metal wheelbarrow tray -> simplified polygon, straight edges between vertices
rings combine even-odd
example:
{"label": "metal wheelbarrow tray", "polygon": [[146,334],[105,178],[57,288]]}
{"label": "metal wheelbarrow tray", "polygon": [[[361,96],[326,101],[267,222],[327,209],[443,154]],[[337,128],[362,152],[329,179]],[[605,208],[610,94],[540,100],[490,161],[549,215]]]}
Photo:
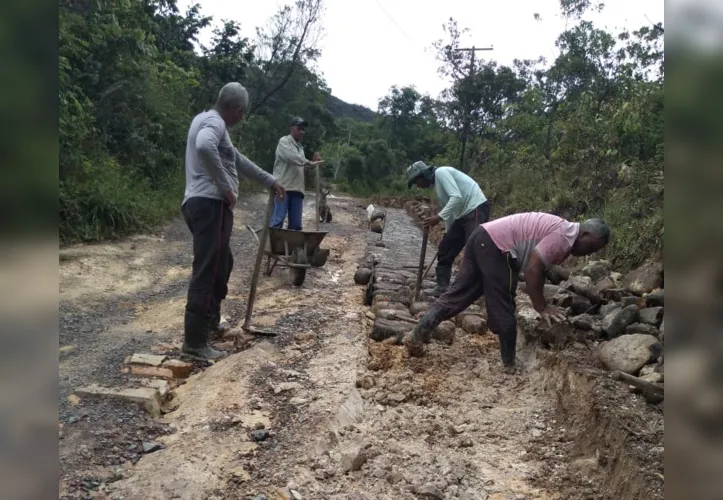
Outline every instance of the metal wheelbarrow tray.
{"label": "metal wheelbarrow tray", "polygon": [[301,286],[305,279],[307,269],[311,267],[322,267],[326,262],[331,250],[319,248],[328,231],[300,231],[277,228],[269,228],[269,237],[264,252],[267,257],[265,274],[270,276],[277,264],[292,269],[294,286]]}

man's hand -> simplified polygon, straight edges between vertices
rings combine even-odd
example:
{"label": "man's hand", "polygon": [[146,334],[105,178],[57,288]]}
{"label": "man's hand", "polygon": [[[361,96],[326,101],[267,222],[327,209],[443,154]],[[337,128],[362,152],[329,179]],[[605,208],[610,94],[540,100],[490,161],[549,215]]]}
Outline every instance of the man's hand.
{"label": "man's hand", "polygon": [[545,306],[544,310],[540,312],[543,320],[547,323],[548,327],[552,326],[552,322],[560,323],[566,320],[566,316],[564,312],[559,308],[548,304]]}
{"label": "man's hand", "polygon": [[275,192],[277,198],[282,199],[284,199],[286,195],[286,191],[284,187],[279,184],[277,180],[273,185],[272,183],[271,189]]}
{"label": "man's hand", "polygon": [[441,218],[438,214],[433,216],[424,218],[422,221],[423,227],[430,227],[436,225],[440,222],[441,222]]}
{"label": "man's hand", "polygon": [[227,202],[229,206],[232,210],[235,206],[237,202],[237,198],[235,194],[234,194],[232,190],[227,190],[224,194],[226,202]]}

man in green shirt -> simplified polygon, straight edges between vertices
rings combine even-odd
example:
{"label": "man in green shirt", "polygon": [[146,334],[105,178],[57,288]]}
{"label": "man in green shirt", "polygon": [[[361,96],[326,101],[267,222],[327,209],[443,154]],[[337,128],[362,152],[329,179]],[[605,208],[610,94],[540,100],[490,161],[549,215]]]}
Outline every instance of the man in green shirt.
{"label": "man in green shirt", "polygon": [[281,228],[288,214],[287,228],[293,230],[301,230],[305,184],[304,169],[315,167],[324,162],[318,159],[319,155],[315,152],[313,161],[308,160],[301,145],[308,123],[303,119],[299,117],[293,119],[290,125],[290,133],[280,139],[277,146],[273,174],[278,181],[285,189],[287,196],[283,199],[276,199],[270,225],[272,227]]}
{"label": "man in green shirt", "polygon": [[438,296],[446,291],[451,281],[452,265],[455,259],[461,252],[473,231],[482,224],[489,220],[490,212],[489,203],[479,186],[473,179],[462,172],[451,167],[431,167],[418,160],[407,169],[408,187],[416,186],[423,189],[433,187],[440,203],[443,207],[439,214],[424,219],[423,223],[424,227],[431,227],[444,220],[445,226],[445,233],[438,247],[438,264],[436,268],[437,285],[431,294]]}

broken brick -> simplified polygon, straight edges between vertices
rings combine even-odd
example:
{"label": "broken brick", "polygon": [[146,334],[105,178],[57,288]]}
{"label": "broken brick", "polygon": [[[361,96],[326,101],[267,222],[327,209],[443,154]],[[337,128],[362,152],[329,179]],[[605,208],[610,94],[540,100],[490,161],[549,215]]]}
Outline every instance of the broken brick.
{"label": "broken brick", "polygon": [[92,397],[124,400],[143,404],[146,410],[154,417],[159,417],[161,412],[160,409],[160,395],[158,390],[154,388],[149,388],[115,389],[107,388],[94,384],[87,387],[74,390],[75,394],[81,397]]}
{"label": "broken brick", "polygon": [[173,371],[168,368],[151,366],[131,365],[130,370],[131,374],[139,376],[150,377],[155,377],[167,379],[173,379],[174,375]]}
{"label": "broken brick", "polygon": [[160,367],[167,358],[167,356],[163,355],[159,355],[139,353],[134,353],[130,358],[127,363],[135,365],[143,365],[147,366]]}
{"label": "broken brick", "polygon": [[184,379],[189,377],[193,369],[193,364],[176,359],[171,359],[165,361],[162,365],[163,368],[171,371],[174,378]]}

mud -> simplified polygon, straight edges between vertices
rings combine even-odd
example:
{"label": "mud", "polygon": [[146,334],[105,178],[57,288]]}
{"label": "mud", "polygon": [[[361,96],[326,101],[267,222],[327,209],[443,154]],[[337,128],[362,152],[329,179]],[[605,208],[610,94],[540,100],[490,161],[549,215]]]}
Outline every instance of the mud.
{"label": "mud", "polygon": [[[191,244],[181,221],[175,221],[162,234],[109,245],[72,249],[61,261],[61,344],[76,347],[61,357],[61,490],[64,498],[236,499],[277,498],[331,499],[619,499],[662,498],[662,414],[614,383],[594,364],[589,348],[579,343],[558,352],[532,344],[521,345],[522,373],[508,376],[501,371],[496,337],[488,332],[469,335],[458,327],[453,344],[430,343],[426,358],[409,358],[402,347],[369,339],[372,323],[362,287],[353,283],[358,264],[374,253],[388,274],[413,278],[419,254],[421,232],[402,209],[388,209],[382,248],[375,245],[380,235],[368,231],[363,203],[349,198],[328,198],[334,217],[323,245],[332,252],[324,268],[309,270],[304,287],[293,288],[282,269],[262,278],[253,323],[283,332],[276,338],[250,340],[241,350],[210,367],[202,367],[174,392],[172,410],[154,422],[133,406],[68,399],[74,385],[96,383],[132,386],[141,383],[120,372],[123,356],[166,343],[171,353],[180,345],[182,312]],[[258,227],[265,199],[259,194],[237,209],[234,246],[237,259],[224,312],[237,335],[244,310],[255,244],[242,224]],[[136,446],[146,441],[160,443],[161,449],[143,455]],[[313,197],[307,197],[305,225],[312,226]],[[391,301],[383,309],[407,308]],[[430,244],[428,263],[435,253]]]}

